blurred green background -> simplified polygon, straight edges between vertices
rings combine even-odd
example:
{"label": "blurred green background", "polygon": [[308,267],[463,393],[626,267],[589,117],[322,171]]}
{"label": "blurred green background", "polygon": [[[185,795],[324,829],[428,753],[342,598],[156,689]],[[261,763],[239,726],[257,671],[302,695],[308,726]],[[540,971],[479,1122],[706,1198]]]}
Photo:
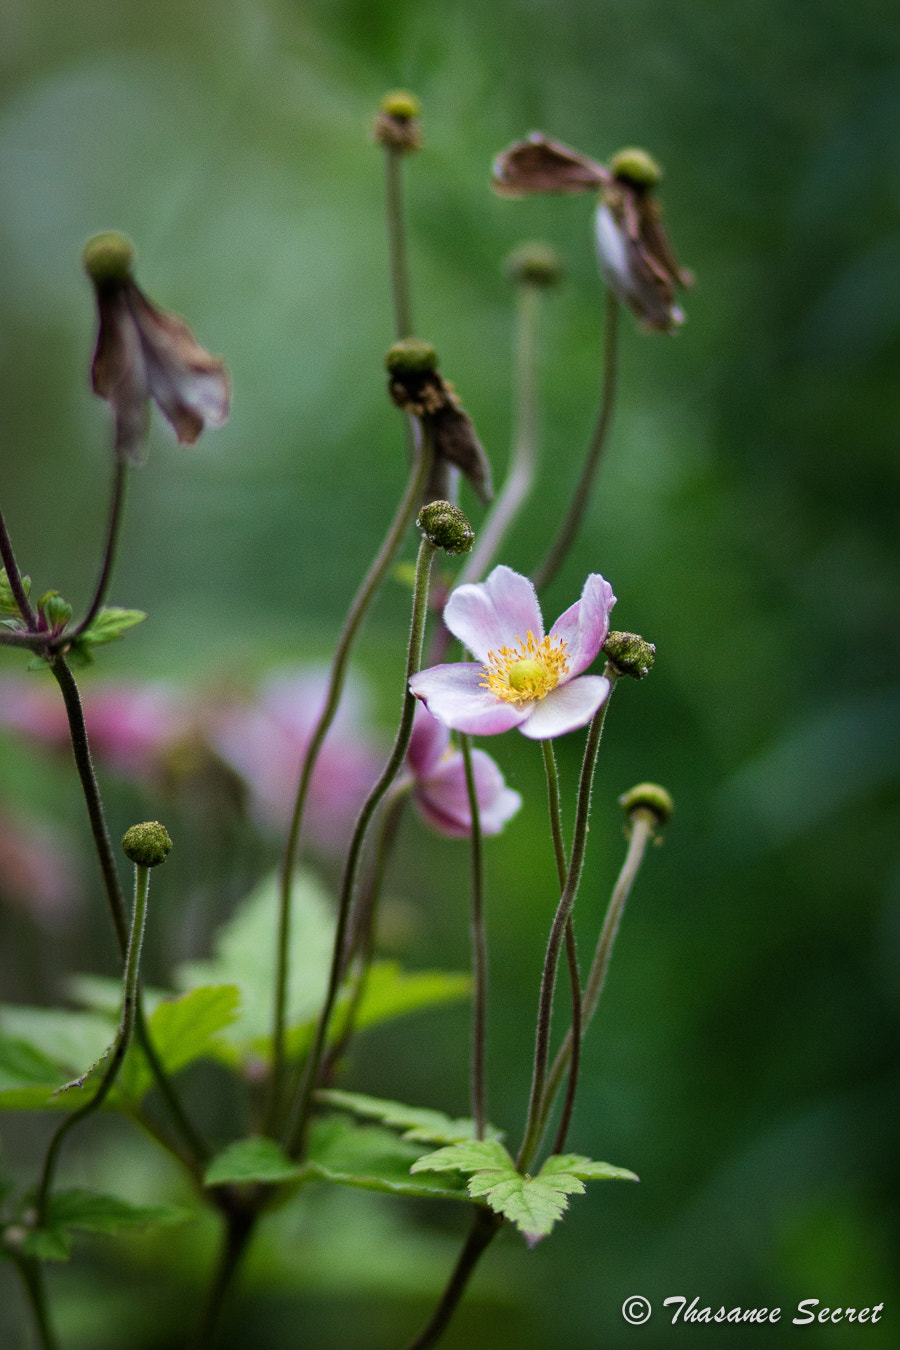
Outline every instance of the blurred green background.
{"label": "blurred green background", "polygon": [[[617,691],[602,748],[578,927],[585,960],[624,847],[616,796],[645,777],[668,786],[678,811],[636,885],[586,1056],[571,1148],[637,1170],[641,1186],[595,1187],[534,1253],[509,1234],[490,1252],[445,1345],[519,1349],[681,1345],[705,1332],[670,1324],[662,1299],[784,1309],[780,1325],[729,1327],[728,1344],[828,1347],[897,1344],[900,878],[897,848],[897,427],[900,422],[900,25],[890,0],[682,0],[499,0],[495,3],[232,0],[124,4],[106,0],[4,0],[0,14],[0,497],[23,569],[79,606],[91,592],[105,510],[110,419],[86,382],[96,320],[79,253],[88,234],[117,227],[138,243],[140,282],[229,361],[235,401],[229,426],[185,451],[156,418],[147,465],[133,475],[125,543],[111,601],[148,610],[151,620],[101,656],[101,674],[252,686],[273,665],[327,657],[345,608],[389,519],[406,475],[401,422],[385,396],[382,356],[392,338],[379,157],[368,130],[381,95],[399,85],[422,98],[426,148],[406,165],[414,314],[472,415],[501,480],[510,434],[512,299],[501,261],[521,241],[541,237],[562,253],[567,281],[549,300],[542,338],[543,479],[502,560],[529,571],[576,480],[599,390],[603,294],[592,253],[588,199],[501,201],[488,188],[492,156],[535,127],[603,160],[624,144],[643,144],[663,162],[666,215],[680,257],[698,276],[675,340],[623,329],[621,397],[612,445],[578,545],[545,600],[550,620],[575,598],[587,571],[601,570],[619,595],[614,622],[657,643],[653,677]],[[329,1199],[263,1244],[229,1320],[224,1346],[393,1349],[413,1335],[448,1271],[465,1218],[347,1194]],[[491,1118],[518,1138],[530,1072],[532,1017],[554,883],[537,748],[510,734],[489,746],[527,806],[489,851]],[[150,1243],[88,1247],[50,1282],[66,1310],[65,1347],[173,1348],[199,1272]],[[467,851],[409,822],[388,888],[411,965],[466,965]],[[346,1085],[458,1113],[467,1110],[467,1011],[428,1014],[360,1044]],[[58,998],[67,968],[113,968],[105,917],[77,919],[65,940],[12,910],[1,913],[3,1000]],[[385,738],[398,708],[408,596],[392,583],[368,623],[356,668],[372,682]],[[55,812],[77,834],[82,810],[70,777],[5,746],[1,797]],[[204,854],[204,829],[176,849],[159,896],[201,884],[232,899],[231,860]],[[108,1126],[107,1168],[140,1191],[157,1184],[144,1142]],[[828,1307],[886,1304],[881,1326],[791,1326],[792,1308],[809,1297]],[[0,1270],[3,1344],[28,1346],[18,1286]],[[635,1293],[657,1307],[647,1327],[627,1327],[619,1309]],[[581,737],[559,744],[564,793],[575,789]],[[139,804],[124,791],[110,801],[114,826],[129,824]],[[241,885],[265,861],[235,841]],[[25,1168],[38,1143],[15,1136],[7,1147]],[[160,925],[187,947],[171,908]]]}

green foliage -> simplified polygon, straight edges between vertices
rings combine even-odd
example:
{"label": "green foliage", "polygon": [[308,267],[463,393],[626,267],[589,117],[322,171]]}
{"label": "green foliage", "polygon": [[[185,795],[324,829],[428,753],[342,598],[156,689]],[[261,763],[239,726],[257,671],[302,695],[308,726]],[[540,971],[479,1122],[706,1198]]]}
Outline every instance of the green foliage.
{"label": "green foliage", "polygon": [[26,1231],[17,1247],[21,1254],[45,1260],[63,1261],[69,1259],[73,1231],[113,1235],[124,1229],[143,1227],[150,1224],[169,1225],[184,1222],[191,1217],[190,1211],[179,1207],[136,1205],[114,1196],[81,1189],[55,1191],[50,1200],[46,1222],[43,1227]]}
{"label": "green foliage", "polygon": [[85,665],[93,663],[93,648],[119,639],[129,629],[144,621],[148,617],[145,611],[115,607],[107,607],[100,610],[90,626],[72,644],[71,654],[76,664]]}
{"label": "green foliage", "polygon": [[[379,1121],[383,1124],[402,1131],[403,1140],[442,1144],[454,1143],[475,1138],[475,1122],[470,1118],[452,1119],[440,1111],[412,1107],[358,1093],[327,1089],[317,1093],[317,1100],[331,1106],[349,1111],[356,1115]],[[502,1133],[490,1125],[487,1132],[488,1139],[502,1139]]]}
{"label": "green foliage", "polygon": [[466,1191],[461,1178],[450,1176],[438,1182],[432,1177],[413,1176],[413,1165],[418,1155],[418,1149],[389,1130],[376,1126],[362,1126],[352,1123],[344,1116],[335,1116],[315,1122],[311,1131],[307,1162],[309,1171],[320,1178],[348,1186],[414,1197],[466,1199]]}
{"label": "green foliage", "polygon": [[[200,986],[179,997],[166,999],[160,1002],[148,1019],[148,1029],[152,1043],[166,1072],[172,1075],[200,1058],[216,1058],[219,1054],[220,1034],[236,1020],[240,1013],[241,991],[234,985]],[[137,1043],[133,1042],[115,1089],[121,1096],[137,1104],[152,1085],[153,1077],[145,1056]]]}
{"label": "green foliage", "polygon": [[305,1170],[303,1166],[292,1161],[275,1141],[261,1135],[235,1141],[215,1157],[209,1165],[204,1176],[205,1185],[211,1186],[223,1184],[274,1183],[303,1177]]}
{"label": "green foliage", "polygon": [[[17,618],[20,614],[19,607],[10,585],[6,569],[2,568],[0,572],[0,613]],[[28,596],[31,588],[31,578],[24,575],[21,579],[23,592]],[[9,624],[10,627],[18,627],[14,624]]]}
{"label": "green foliage", "polygon": [[518,1172],[510,1155],[498,1141],[489,1139],[458,1142],[420,1158],[413,1165],[412,1172],[428,1171],[456,1173],[468,1176],[467,1190],[471,1198],[484,1200],[493,1210],[517,1226],[531,1246],[549,1234],[568,1206],[567,1195],[584,1193],[584,1181],[595,1179],[638,1179],[631,1171],[574,1154],[550,1156],[535,1177]]}

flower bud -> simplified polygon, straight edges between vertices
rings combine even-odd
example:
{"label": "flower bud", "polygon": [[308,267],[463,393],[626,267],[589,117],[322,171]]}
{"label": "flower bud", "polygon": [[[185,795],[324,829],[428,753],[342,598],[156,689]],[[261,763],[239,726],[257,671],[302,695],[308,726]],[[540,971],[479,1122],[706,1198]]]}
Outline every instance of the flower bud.
{"label": "flower bud", "polygon": [[152,821],[133,825],[125,834],[122,841],[123,850],[128,858],[137,865],[150,868],[162,864],[166,859],[172,847],[172,841],[165,827],[158,822]]}
{"label": "flower bud", "polygon": [[384,96],[372,131],[377,142],[402,153],[419,150],[423,143],[419,116],[421,109],[418,98],[406,91],[398,90]]}
{"label": "flower bud", "polygon": [[674,808],[674,803],[669,793],[660,785],[650,782],[645,782],[635,786],[620,797],[619,802],[628,818],[633,821],[638,814],[646,813],[653,817],[658,825],[664,825],[670,817]]}
{"label": "flower bud", "polygon": [[108,231],[93,236],[84,247],[82,258],[86,273],[97,286],[126,281],[131,275],[135,258],[135,249],[126,237],[118,232]]}
{"label": "flower bud", "polygon": [[459,508],[447,501],[440,500],[431,502],[422,508],[417,519],[417,526],[425,537],[436,547],[441,548],[450,555],[469,553],[476,538],[467,518]]}
{"label": "flower bud", "polygon": [[639,188],[647,188],[655,186],[662,177],[662,170],[656,161],[643,149],[635,147],[628,147],[616,153],[610,161],[609,168],[616,178]]}
{"label": "flower bud", "polygon": [[608,660],[620,676],[628,675],[636,679],[642,679],[648,674],[654,663],[655,657],[655,645],[647,641],[637,634],[617,631],[612,631],[608,634],[602,649]]}
{"label": "flower bud", "polygon": [[512,252],[505,261],[504,270],[507,276],[517,284],[545,288],[558,284],[562,276],[563,271],[559,255],[551,246],[538,242],[532,242],[523,245]]}

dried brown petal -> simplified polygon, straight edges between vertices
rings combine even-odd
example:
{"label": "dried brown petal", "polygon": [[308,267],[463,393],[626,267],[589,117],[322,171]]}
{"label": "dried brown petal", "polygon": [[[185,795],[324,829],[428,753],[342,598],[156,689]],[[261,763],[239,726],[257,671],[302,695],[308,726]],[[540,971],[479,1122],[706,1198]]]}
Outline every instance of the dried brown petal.
{"label": "dried brown petal", "polygon": [[610,181],[611,175],[605,167],[575,150],[538,132],[533,132],[525,139],[514,143],[496,157],[493,167],[493,185],[498,194],[515,197],[536,193],[564,193],[569,194],[595,192]]}

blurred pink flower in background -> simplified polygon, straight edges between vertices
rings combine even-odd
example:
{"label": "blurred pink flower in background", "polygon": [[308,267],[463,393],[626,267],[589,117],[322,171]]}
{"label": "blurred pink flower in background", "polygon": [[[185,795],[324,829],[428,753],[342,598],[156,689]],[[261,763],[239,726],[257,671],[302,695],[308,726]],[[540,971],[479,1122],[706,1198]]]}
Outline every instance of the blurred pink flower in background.
{"label": "blurred pink flower in background", "polygon": [[69,913],[78,898],[77,871],[78,860],[75,851],[69,848],[65,834],[59,826],[41,818],[9,807],[4,803],[0,808],[0,900],[11,903],[31,914],[33,918],[48,926]]}
{"label": "blurred pink flower in background", "polygon": [[[326,697],[328,677],[325,669],[302,668],[273,673],[264,681],[255,701],[220,705],[208,712],[204,727],[212,748],[249,785],[253,812],[262,823],[281,828],[291,819],[301,763]],[[364,692],[358,683],[349,682],[318,757],[306,807],[304,836],[327,852],[335,851],[345,844],[359,811],[382,766],[383,756],[367,722]]]}
{"label": "blurred pink flower in background", "polygon": [[[414,781],[413,795],[418,811],[425,822],[438,832],[453,837],[468,836],[471,832],[471,816],[462,752],[451,748],[449,729],[438,722],[420,702],[417,707],[406,763]],[[507,787],[500,769],[486,752],[476,749],[472,753],[472,764],[482,833],[488,835],[498,834],[520,807],[522,800],[519,793]]]}
{"label": "blurred pink flower in background", "polygon": [[[151,775],[169,748],[191,731],[194,721],[191,702],[184,693],[165,683],[108,683],[86,688],[81,694],[84,717],[92,752],[109,767],[125,776],[146,777]],[[69,732],[65,709],[57,689],[37,679],[7,676],[0,679],[0,724],[50,748],[69,747]]]}

